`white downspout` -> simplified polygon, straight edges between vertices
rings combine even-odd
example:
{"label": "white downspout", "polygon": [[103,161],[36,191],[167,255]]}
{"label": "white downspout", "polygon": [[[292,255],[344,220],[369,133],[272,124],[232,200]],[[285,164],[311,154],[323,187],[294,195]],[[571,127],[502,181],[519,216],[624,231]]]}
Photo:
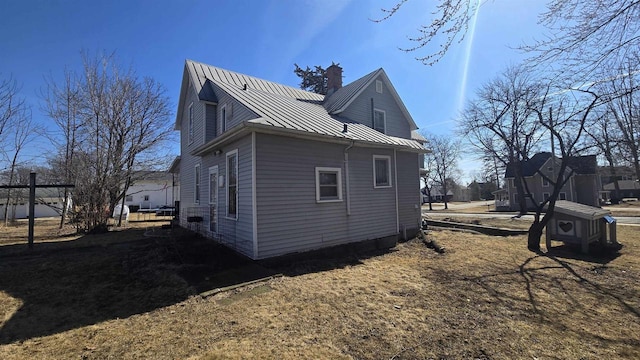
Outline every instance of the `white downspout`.
{"label": "white downspout", "polygon": [[354,142],[352,141],[350,145],[344,150],[344,162],[345,170],[346,194],[346,198],[347,216],[351,216],[350,195],[350,189],[349,170],[349,166],[348,151],[354,146]]}
{"label": "white downspout", "polygon": [[399,217],[399,213],[398,192],[398,184],[397,163],[397,151],[398,150],[394,149],[394,173],[395,189],[396,221],[396,226],[398,235],[400,232]]}

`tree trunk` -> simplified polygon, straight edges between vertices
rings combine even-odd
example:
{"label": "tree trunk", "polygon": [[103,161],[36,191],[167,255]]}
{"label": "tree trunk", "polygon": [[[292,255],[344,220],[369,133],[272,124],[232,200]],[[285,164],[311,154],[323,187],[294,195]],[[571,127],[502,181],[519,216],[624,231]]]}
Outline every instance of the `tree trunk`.
{"label": "tree trunk", "polygon": [[540,242],[543,231],[545,225],[537,219],[532,223],[529,229],[528,234],[528,249],[532,251],[540,251]]}

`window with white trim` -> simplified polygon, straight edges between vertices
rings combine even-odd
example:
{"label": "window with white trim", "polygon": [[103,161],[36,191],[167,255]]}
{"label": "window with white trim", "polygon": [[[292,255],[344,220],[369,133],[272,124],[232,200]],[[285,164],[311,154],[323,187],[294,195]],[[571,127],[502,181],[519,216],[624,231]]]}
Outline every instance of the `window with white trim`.
{"label": "window with white trim", "polygon": [[373,124],[373,129],[374,129],[382,133],[386,133],[386,114],[384,110],[374,109]]}
{"label": "window with white trim", "polygon": [[331,202],[342,201],[342,183],[341,168],[323,167],[315,167],[316,181],[316,202]]}
{"label": "window with white trim", "polygon": [[544,177],[542,179],[542,185],[543,187],[547,187],[549,186],[549,182],[548,178]]}
{"label": "window with white trim", "polygon": [[193,109],[193,104],[192,102],[189,106],[188,111],[188,140],[189,144],[193,143],[194,139],[194,130]]}
{"label": "window with white trim", "polygon": [[227,110],[226,105],[223,105],[221,108],[221,128],[222,126],[221,132],[225,132],[227,127]]}
{"label": "window with white trim", "polygon": [[[133,200],[133,196],[131,195],[126,195],[125,197],[125,201],[128,202],[132,202]],[[2,205],[1,203],[0,205]]]}
{"label": "window with white trim", "polygon": [[227,190],[227,217],[234,219],[238,219],[238,151],[234,150],[226,154],[226,166],[227,178],[226,182]]}
{"label": "window with white trim", "polygon": [[373,170],[374,184],[374,188],[386,188],[391,187],[391,160],[390,156],[377,155],[373,155]]}
{"label": "window with white trim", "polygon": [[144,195],[143,197],[143,201],[149,201],[149,195]]}
{"label": "window with white trim", "polygon": [[382,81],[378,80],[376,80],[376,92],[379,93],[383,93],[383,85]]}
{"label": "window with white trim", "polygon": [[200,179],[201,171],[200,166],[198,163],[196,166],[195,164],[194,174],[195,178],[194,179],[194,203],[199,205],[200,201]]}

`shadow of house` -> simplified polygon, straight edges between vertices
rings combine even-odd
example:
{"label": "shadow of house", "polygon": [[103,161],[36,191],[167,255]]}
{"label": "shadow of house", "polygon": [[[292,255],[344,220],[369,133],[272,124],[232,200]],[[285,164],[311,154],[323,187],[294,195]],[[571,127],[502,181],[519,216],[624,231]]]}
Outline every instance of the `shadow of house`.
{"label": "shadow of house", "polygon": [[[147,312],[182,301],[189,297],[202,291],[244,282],[271,275],[270,271],[220,245],[188,233],[175,240],[168,238],[144,238],[141,230],[124,230],[140,236],[137,240],[106,245],[95,245],[91,234],[72,242],[37,244],[36,252],[25,252],[26,245],[11,245],[0,247],[0,291],[5,293],[3,301],[11,305],[5,307],[4,321],[0,329],[0,343],[5,344],[53,334],[101,322]],[[7,295],[15,299],[11,302],[6,299]]]}
{"label": "shadow of house", "polygon": [[88,235],[74,241],[37,243],[35,251],[28,251],[26,244],[0,246],[0,303],[0,317],[8,320],[0,323],[0,344],[7,344],[50,335],[90,325],[152,311],[184,300],[191,296],[274,276],[278,273],[294,276],[363,264],[361,260],[394,250],[380,250],[378,242],[370,242],[368,247],[358,244],[351,244],[257,262],[241,255],[227,247],[183,229],[153,231],[153,237],[145,237],[142,229],[129,229],[118,232],[118,238],[110,243],[104,240],[110,234]]}

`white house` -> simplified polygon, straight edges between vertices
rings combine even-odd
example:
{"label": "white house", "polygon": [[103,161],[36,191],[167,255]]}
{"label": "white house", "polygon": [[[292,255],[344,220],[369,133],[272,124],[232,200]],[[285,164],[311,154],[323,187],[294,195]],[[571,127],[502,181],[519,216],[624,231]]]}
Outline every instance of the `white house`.
{"label": "white house", "polygon": [[173,174],[161,171],[143,171],[134,173],[132,183],[126,193],[125,200],[125,204],[133,211],[140,209],[156,209],[164,205],[173,206],[174,202],[179,200],[179,187],[175,183]]}
{"label": "white house", "polygon": [[[36,188],[36,201],[34,207],[34,218],[51,217],[57,217],[61,215],[64,204],[64,189],[52,188]],[[8,189],[0,189],[0,218],[4,219],[5,209],[8,203],[7,214],[9,219],[22,219],[29,217],[29,189],[10,189],[9,200],[7,203],[7,193]],[[70,210],[73,206],[71,192],[68,192],[69,199],[67,209]]]}

